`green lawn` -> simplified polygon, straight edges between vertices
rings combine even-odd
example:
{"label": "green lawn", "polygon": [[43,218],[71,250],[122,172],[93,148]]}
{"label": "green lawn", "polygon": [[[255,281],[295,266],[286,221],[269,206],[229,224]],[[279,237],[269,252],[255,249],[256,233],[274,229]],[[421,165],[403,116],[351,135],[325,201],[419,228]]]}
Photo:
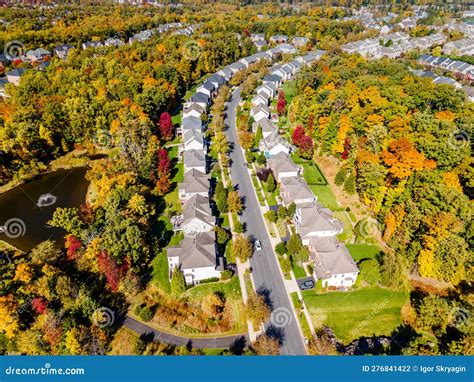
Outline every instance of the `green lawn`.
{"label": "green lawn", "polygon": [[299,164],[301,164],[303,168],[303,175],[308,185],[318,185],[325,186],[329,184],[319,168],[315,163],[309,162],[303,162]]}
{"label": "green lawn", "polygon": [[296,279],[307,277],[306,273],[302,265],[301,265],[295,261],[293,261],[292,268]]}
{"label": "green lawn", "polygon": [[287,102],[287,105],[290,105],[293,98],[296,94],[296,81],[292,80],[294,81],[288,81],[283,84],[282,90],[283,90],[285,94],[285,98]]}
{"label": "green lawn", "polygon": [[293,304],[297,312],[299,312],[297,315],[302,329],[303,333],[304,336],[309,339],[312,337],[311,330],[309,326],[308,322],[304,313],[300,312],[300,308],[300,304],[297,292],[294,292],[290,294]]}
{"label": "green lawn", "polygon": [[376,245],[366,244],[347,244],[346,246],[354,260],[357,262],[363,259],[369,259],[376,258],[377,255],[383,251]]}
{"label": "green lawn", "polygon": [[313,193],[317,196],[318,200],[323,206],[328,208],[332,210],[338,209],[339,207],[337,200],[334,194],[329,186],[313,185],[309,185],[309,186]]}
{"label": "green lawn", "polygon": [[183,297],[188,297],[192,299],[201,299],[206,296],[212,293],[220,292],[224,294],[228,300],[239,300],[241,297],[241,291],[238,277],[234,276],[230,281],[224,282],[220,281],[218,282],[199,284],[187,290],[183,295]]}
{"label": "green lawn", "polygon": [[409,296],[403,292],[392,291],[376,287],[372,287],[348,292],[330,292],[318,295],[315,291],[303,291],[303,296],[312,320],[315,327],[329,326],[340,340],[347,344],[353,340],[362,336],[383,335],[390,335],[395,328],[402,323],[400,310],[407,300]]}
{"label": "green lawn", "polygon": [[351,242],[354,238],[353,226],[349,217],[345,211],[336,211],[333,213],[334,217],[341,221],[343,224],[343,233],[339,235],[338,234],[338,239],[343,242],[347,243]]}
{"label": "green lawn", "polygon": [[225,214],[221,214],[220,218],[222,219],[221,222],[221,227],[226,228],[230,228],[229,217],[228,213],[223,213]]}
{"label": "green lawn", "polygon": [[152,280],[155,285],[169,293],[171,291],[170,287],[170,283],[168,275],[168,263],[166,251],[161,252],[153,259],[152,264],[153,269],[152,274]]}

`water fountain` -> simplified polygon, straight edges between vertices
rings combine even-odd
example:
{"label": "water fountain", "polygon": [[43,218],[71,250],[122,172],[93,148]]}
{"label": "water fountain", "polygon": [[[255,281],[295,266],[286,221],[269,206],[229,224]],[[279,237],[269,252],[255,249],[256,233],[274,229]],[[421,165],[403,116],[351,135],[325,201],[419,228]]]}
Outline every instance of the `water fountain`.
{"label": "water fountain", "polygon": [[46,207],[52,205],[56,203],[57,197],[49,193],[45,194],[43,194],[38,198],[37,205],[39,207]]}

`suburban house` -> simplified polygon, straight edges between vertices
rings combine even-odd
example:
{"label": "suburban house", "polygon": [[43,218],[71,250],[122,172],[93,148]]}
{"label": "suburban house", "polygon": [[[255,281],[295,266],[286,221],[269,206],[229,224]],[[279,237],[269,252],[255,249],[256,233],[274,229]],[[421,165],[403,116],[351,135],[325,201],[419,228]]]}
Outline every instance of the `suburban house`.
{"label": "suburban house", "polygon": [[209,96],[209,98],[212,98],[215,87],[209,80],[206,81],[196,89],[196,93],[203,93]]}
{"label": "suburban house", "polygon": [[309,41],[309,39],[305,37],[301,37],[295,36],[292,40],[292,44],[297,47],[302,47],[306,45]]}
{"label": "suburban house", "polygon": [[297,177],[299,174],[299,167],[296,165],[288,154],[283,152],[281,152],[269,158],[267,162],[267,167],[271,169],[276,180],[279,182],[284,178],[291,177]]}
{"label": "suburban house", "polygon": [[293,54],[297,53],[297,52],[296,48],[292,45],[287,43],[282,43],[275,47],[275,53],[289,54]]}
{"label": "suburban house", "polygon": [[460,40],[447,42],[443,47],[443,51],[448,54],[465,55],[474,55],[474,38],[465,38]]}
{"label": "suburban house", "polygon": [[285,35],[274,35],[269,38],[270,42],[275,44],[280,43],[287,43],[288,41],[288,37]]}
{"label": "suburban house", "polygon": [[197,130],[201,131],[202,129],[202,121],[200,115],[198,116],[188,115],[184,117],[183,116],[181,123],[181,125],[183,133],[188,130]]}
{"label": "suburban house", "polygon": [[204,152],[206,147],[205,144],[203,135],[201,129],[184,129],[183,127],[183,131],[184,149],[185,151],[194,150],[200,150]]}
{"label": "suburban house", "polygon": [[15,86],[19,85],[21,77],[26,71],[26,69],[22,68],[17,68],[13,70],[8,72],[5,74],[7,78],[8,82],[9,82],[15,85]]}
{"label": "suburban house", "polygon": [[210,82],[214,87],[214,89],[218,89],[223,85],[224,85],[226,81],[224,77],[217,73],[215,73],[208,78],[206,82]]}
{"label": "suburban house", "polygon": [[270,115],[270,111],[268,107],[263,105],[257,105],[259,106],[252,107],[250,112],[250,116],[253,117],[256,122],[258,122],[262,120],[263,119],[268,119]]}
{"label": "suburban house", "polygon": [[263,84],[269,83],[273,83],[278,89],[282,84],[282,77],[276,74],[267,74],[263,79]]}
{"label": "suburban house", "polygon": [[233,73],[229,66],[226,67],[219,71],[217,73],[225,79],[225,81],[229,81],[232,77]]}
{"label": "suburban house", "polygon": [[220,277],[222,271],[224,270],[222,258],[217,256],[215,241],[215,232],[205,232],[192,236],[185,236],[179,245],[168,247],[167,254],[170,279],[174,269],[177,267],[181,270],[185,278],[186,284],[191,285],[198,283],[204,280],[216,277]]}
{"label": "suburban house", "polygon": [[251,34],[250,38],[253,43],[254,41],[254,43],[258,41],[266,42],[264,34]]}
{"label": "suburban house", "polygon": [[206,173],[207,166],[206,165],[206,158],[205,154],[203,150],[197,150],[191,149],[189,150],[185,150],[183,154],[184,171],[187,172],[190,170],[195,169],[203,173]]}
{"label": "suburban house", "polygon": [[206,94],[201,92],[197,92],[191,96],[189,100],[190,102],[194,102],[198,104],[204,108],[206,108],[210,102],[210,96]]}
{"label": "suburban house", "polygon": [[63,44],[58,46],[53,49],[54,54],[56,54],[58,58],[62,59],[66,59],[70,50],[74,48],[72,45],[67,44]]}
{"label": "suburban house", "polygon": [[290,145],[286,139],[282,137],[278,134],[278,130],[275,130],[274,132],[265,137],[260,140],[259,147],[260,151],[262,151],[267,158],[269,158],[281,152],[289,154],[290,150]]}
{"label": "suburban house", "polygon": [[266,42],[264,41],[255,41],[254,44],[256,47],[258,52],[261,52],[264,47],[266,46]]}
{"label": "suburban house", "polygon": [[205,108],[200,105],[196,103],[187,103],[183,108],[182,118],[193,117],[195,117],[201,119],[201,115],[205,113]]}
{"label": "suburban house", "polygon": [[51,52],[45,49],[41,48],[37,48],[37,49],[27,51],[25,55],[28,60],[32,63],[44,60],[46,58],[51,56]]}
{"label": "suburban house", "polygon": [[316,202],[317,198],[316,198],[307,184],[301,177],[297,176],[291,177],[285,177],[281,178],[280,183],[280,194],[284,205],[287,206],[293,203],[298,204],[308,203],[312,203]]}
{"label": "suburban house", "polygon": [[229,68],[232,72],[234,74],[245,69],[246,67],[242,62],[238,61],[228,66]]}
{"label": "suburban house", "polygon": [[268,84],[264,84],[256,89],[256,91],[257,95],[261,95],[268,99],[273,98],[275,95],[275,89]]}
{"label": "suburban house", "polygon": [[311,238],[320,237],[326,237],[335,236],[343,232],[343,225],[338,219],[334,218],[331,211],[313,200],[312,202],[301,203],[295,202],[297,206],[294,218],[294,222],[296,231],[300,236],[304,245],[309,245]]}
{"label": "suburban house", "polygon": [[260,105],[264,106],[268,106],[268,102],[269,98],[265,98],[265,97],[261,95],[257,95],[253,97],[251,102],[252,106],[256,106]]}
{"label": "suburban house", "polygon": [[267,119],[263,119],[258,122],[256,122],[252,125],[252,129],[255,134],[260,126],[262,130],[262,136],[265,138],[274,133],[277,131],[277,127],[269,120]]}
{"label": "suburban house", "polygon": [[199,195],[205,197],[209,197],[209,176],[206,174],[194,168],[191,169],[184,174],[183,182],[178,183],[178,192],[179,198],[182,202],[188,200],[195,195]]}
{"label": "suburban house", "polygon": [[109,38],[105,40],[104,45],[108,47],[110,46],[119,47],[124,45],[124,42],[121,40],[117,38]]}
{"label": "suburban house", "polygon": [[316,280],[322,280],[323,287],[351,287],[355,282],[359,272],[357,265],[351,256],[344,244],[338,242],[334,236],[329,237],[312,238],[309,245],[310,255],[310,261],[313,265],[314,271],[314,276]]}
{"label": "suburban house", "polygon": [[82,45],[83,50],[84,50],[88,48],[98,48],[103,46],[103,44],[99,41],[87,41],[89,42],[84,42]]}
{"label": "suburban house", "polygon": [[202,232],[208,232],[214,229],[215,225],[215,218],[212,214],[212,211],[210,207],[210,202],[208,198],[200,195],[193,195],[187,200],[185,202],[183,206],[183,220],[180,229],[186,233],[191,234]]}

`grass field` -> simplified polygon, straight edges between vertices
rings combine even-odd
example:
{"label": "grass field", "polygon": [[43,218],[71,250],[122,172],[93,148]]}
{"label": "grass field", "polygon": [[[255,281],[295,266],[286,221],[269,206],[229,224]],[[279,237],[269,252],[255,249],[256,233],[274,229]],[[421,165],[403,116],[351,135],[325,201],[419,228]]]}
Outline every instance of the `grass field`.
{"label": "grass field", "polygon": [[341,221],[343,224],[343,233],[339,235],[338,234],[338,239],[342,242],[347,243],[351,243],[354,238],[355,234],[354,236],[353,227],[351,221],[348,215],[345,211],[336,211],[333,213],[334,217]]}
{"label": "grass field", "polygon": [[328,185],[328,183],[318,166],[314,163],[308,162],[303,162],[299,164],[301,164],[303,168],[303,174],[305,179],[309,186],[310,185],[317,185],[324,186]]}
{"label": "grass field", "polygon": [[377,255],[383,251],[376,245],[366,244],[347,244],[346,246],[354,260],[358,262],[363,259],[369,259],[376,258]]}
{"label": "grass field", "polygon": [[302,265],[299,264],[295,261],[293,261],[292,268],[296,279],[307,277],[306,273]]}
{"label": "grass field", "polygon": [[152,279],[153,283],[161,289],[169,293],[171,291],[170,286],[170,282],[168,276],[168,262],[167,258],[166,251],[161,252],[153,259],[152,264],[153,268],[152,275]]}
{"label": "grass field", "polygon": [[318,327],[325,325],[330,327],[339,339],[346,343],[362,336],[383,335],[389,335],[401,322],[400,310],[407,300],[408,296],[405,292],[392,291],[376,287],[371,287],[349,292],[330,292],[318,295],[313,291],[306,291],[302,293],[314,325]]}
{"label": "grass field", "polygon": [[312,337],[311,330],[309,326],[308,322],[304,313],[300,312],[300,304],[297,292],[294,292],[290,294],[293,304],[296,309],[298,318],[304,335],[308,339]]}
{"label": "grass field", "polygon": [[313,193],[317,196],[318,200],[323,206],[328,208],[332,210],[338,209],[339,205],[335,196],[330,187],[331,186],[313,185],[309,185],[309,186]]}
{"label": "grass field", "polygon": [[201,299],[206,296],[212,293],[220,292],[224,294],[228,300],[240,300],[241,296],[241,291],[238,277],[232,277],[231,281],[225,282],[217,282],[200,284],[193,287],[187,290],[183,295],[183,297],[188,297],[192,299]]}

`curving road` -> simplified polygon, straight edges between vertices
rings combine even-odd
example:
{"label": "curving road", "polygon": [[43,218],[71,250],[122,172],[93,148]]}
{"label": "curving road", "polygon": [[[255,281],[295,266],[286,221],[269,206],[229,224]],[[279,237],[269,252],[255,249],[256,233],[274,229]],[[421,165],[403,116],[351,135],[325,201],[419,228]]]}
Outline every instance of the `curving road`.
{"label": "curving road", "polygon": [[232,347],[239,348],[243,348],[243,345],[248,345],[248,338],[246,334],[216,338],[190,338],[182,337],[163,332],[153,328],[128,316],[124,319],[124,326],[132,330],[141,335],[153,335],[154,340],[177,346],[189,346],[196,349],[211,348],[227,349]]}
{"label": "curving road", "polygon": [[297,324],[297,320],[287,294],[270,241],[253,187],[252,181],[245,164],[244,155],[238,142],[236,126],[236,112],[240,97],[240,87],[233,94],[227,105],[225,124],[227,126],[226,133],[229,142],[234,143],[234,150],[230,153],[231,163],[230,171],[233,185],[238,187],[240,195],[245,199],[245,209],[242,215],[242,221],[246,224],[247,234],[262,242],[262,250],[258,252],[251,258],[252,276],[257,290],[262,292],[266,296],[274,312],[279,313],[281,321],[275,319],[275,321],[285,324],[283,327],[273,328],[267,323],[267,330],[275,330],[282,341],[281,353],[287,355],[301,355],[307,353]]}

